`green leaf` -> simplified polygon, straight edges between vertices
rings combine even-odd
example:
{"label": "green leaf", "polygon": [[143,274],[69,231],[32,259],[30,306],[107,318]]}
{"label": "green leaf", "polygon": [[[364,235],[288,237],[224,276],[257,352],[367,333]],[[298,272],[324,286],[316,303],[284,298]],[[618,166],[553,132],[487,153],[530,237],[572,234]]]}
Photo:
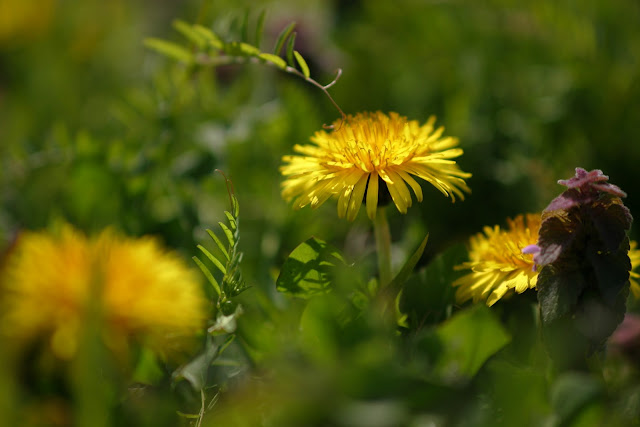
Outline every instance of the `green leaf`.
{"label": "green leaf", "polygon": [[434,324],[445,320],[455,302],[455,288],[451,286],[458,274],[452,267],[467,260],[468,252],[464,244],[460,244],[451,247],[431,260],[427,266],[411,275],[407,281],[402,285],[402,296],[400,304],[400,311],[410,315],[410,324],[417,325]]}
{"label": "green leaf", "polygon": [[246,9],[244,14],[243,17],[241,25],[241,41],[247,43],[249,42],[249,9]]}
{"label": "green leaf", "polygon": [[254,45],[259,48],[262,42],[262,39],[264,31],[264,26],[266,15],[266,10],[262,10],[260,14],[258,19],[257,24],[255,35]]}
{"label": "green leaf", "polygon": [[590,403],[595,402],[605,394],[602,383],[589,374],[571,372],[573,373],[567,373],[560,377],[553,385],[550,396],[557,423],[554,425],[574,425],[570,422],[575,419],[583,409],[587,407]]}
{"label": "green leaf", "polygon": [[232,230],[236,230],[237,228],[237,224],[236,220],[232,215],[230,212],[226,211],[224,213],[228,220],[231,228]]}
{"label": "green leaf", "polygon": [[207,44],[207,38],[200,33],[194,29],[194,27],[181,20],[175,20],[172,26],[186,38],[197,46],[198,48],[203,49]]}
{"label": "green leaf", "polygon": [[229,260],[230,256],[227,249],[225,245],[223,245],[219,238],[217,236],[212,230],[208,229],[206,230],[209,235],[214,241],[218,247],[223,253],[227,260]]}
{"label": "green leaf", "polygon": [[192,258],[196,263],[205,276],[213,287],[219,297],[221,295],[221,291],[220,286],[216,279],[215,279],[210,271],[198,257],[194,256]]}
{"label": "green leaf", "polygon": [[197,245],[197,247],[223,274],[226,274],[226,269],[222,263],[205,248],[201,245]]}
{"label": "green leaf", "polygon": [[251,45],[246,43],[240,43],[239,46],[241,52],[249,56],[257,56],[261,53],[259,49],[254,46]]}
{"label": "green leaf", "polygon": [[427,234],[417,249],[412,255],[405,263],[399,272],[394,278],[388,286],[388,288],[393,289],[400,289],[407,280],[413,271],[413,270],[420,259],[425,249],[428,239],[428,234]]}
{"label": "green leaf", "polygon": [[308,66],[306,62],[299,52],[294,50],[294,55],[298,63],[305,78],[310,78],[310,72]]}
{"label": "green leaf", "polygon": [[239,203],[237,197],[236,198],[235,194],[231,193],[231,197],[232,211],[234,217],[237,218],[239,217]]}
{"label": "green leaf", "polygon": [[545,266],[538,275],[537,287],[538,289],[537,296],[540,308],[543,323],[551,323],[565,315],[574,311],[577,303],[579,295],[583,292],[587,284],[580,270],[574,269],[563,271],[559,271],[552,266]]}
{"label": "green leaf", "polygon": [[168,57],[186,64],[193,62],[193,55],[185,48],[175,43],[155,38],[148,38],[144,40],[144,45],[149,48]]}
{"label": "green leaf", "polygon": [[235,240],[232,232],[227,225],[221,222],[218,222],[219,226],[220,226],[227,238],[229,243],[229,246],[232,247],[234,246]]}
{"label": "green leaf", "polygon": [[287,27],[282,30],[277,39],[274,47],[273,54],[279,56],[283,46],[286,40],[289,36],[295,27],[296,23],[292,21]]}
{"label": "green leaf", "polygon": [[295,248],[283,265],[275,286],[278,291],[303,298],[309,298],[315,295],[327,293],[332,289],[332,279],[338,266],[344,266],[344,261],[338,250],[321,240],[312,237]]}
{"label": "green leaf", "polygon": [[287,62],[291,67],[295,67],[294,59],[293,54],[296,36],[297,32],[294,32],[289,39],[287,45],[286,54]]}
{"label": "green leaf", "polygon": [[242,42],[238,42],[234,41],[228,43],[224,46],[225,50],[229,55],[236,56],[244,57],[259,56],[261,52],[259,49],[249,44]]}
{"label": "green leaf", "polygon": [[174,383],[184,379],[189,382],[194,389],[200,391],[205,387],[208,374],[208,369],[212,362],[218,355],[219,346],[215,344],[212,338],[208,338],[207,341],[205,350],[192,360],[175,371],[172,376]]}
{"label": "green leaf", "polygon": [[214,33],[210,29],[197,24],[192,27],[194,31],[201,36],[207,41],[208,45],[216,49],[223,49],[224,45],[223,41]]}
{"label": "green leaf", "polygon": [[475,375],[489,357],[495,354],[509,342],[511,338],[491,311],[484,304],[478,304],[468,309],[457,313],[436,329],[435,334],[441,346],[441,352],[434,366],[434,371],[438,377],[449,383],[457,383],[467,381]]}
{"label": "green leaf", "polygon": [[283,59],[278,56],[268,53],[261,53],[259,56],[260,58],[272,63],[278,67],[282,69],[286,68],[286,63]]}
{"label": "green leaf", "polygon": [[132,379],[135,382],[145,384],[156,384],[160,382],[165,375],[155,354],[150,349],[143,347],[137,360]]}

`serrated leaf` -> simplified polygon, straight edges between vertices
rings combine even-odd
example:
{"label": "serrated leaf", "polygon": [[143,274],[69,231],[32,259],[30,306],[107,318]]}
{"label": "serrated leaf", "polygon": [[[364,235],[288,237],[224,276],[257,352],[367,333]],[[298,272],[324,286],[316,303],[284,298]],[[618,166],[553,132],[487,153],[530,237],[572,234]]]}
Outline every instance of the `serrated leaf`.
{"label": "serrated leaf", "polygon": [[294,50],[294,54],[295,58],[297,61],[305,78],[310,78],[310,72],[308,66],[306,62],[302,56],[298,51]]}
{"label": "serrated leaf", "polygon": [[625,237],[626,241],[618,250],[611,252],[606,252],[592,248],[588,248],[587,254],[587,258],[593,269],[598,289],[605,303],[610,306],[614,305],[617,297],[625,288],[629,286],[629,272],[631,269],[631,263],[628,255],[629,245],[628,238]]}
{"label": "serrated leaf", "polygon": [[221,294],[221,289],[219,284],[210,271],[198,257],[194,256],[192,258],[196,263],[205,276],[213,287],[219,297]]}
{"label": "serrated leaf", "polygon": [[537,296],[540,308],[543,323],[551,323],[575,309],[579,296],[583,291],[587,285],[586,281],[579,270],[558,271],[551,266],[543,268],[538,276],[537,285]]}
{"label": "serrated leaf", "polygon": [[593,222],[601,240],[604,244],[606,250],[611,251],[618,249],[623,241],[627,237],[627,232],[631,226],[632,218],[629,209],[621,203],[613,203],[606,205],[602,203],[596,203],[589,211]]}
{"label": "serrated leaf", "polygon": [[197,245],[197,247],[214,265],[224,274],[226,274],[226,269],[222,263],[205,248],[201,245]]}
{"label": "serrated leaf", "polygon": [[229,260],[230,256],[227,249],[225,245],[223,245],[219,238],[217,236],[212,230],[208,229],[206,230],[209,235],[223,253],[226,259]]}
{"label": "serrated leaf", "polygon": [[264,26],[266,15],[266,10],[262,10],[260,14],[258,19],[257,24],[255,35],[254,45],[259,48],[261,47],[264,30]]}
{"label": "serrated leaf", "polygon": [[283,46],[286,40],[289,36],[297,24],[295,22],[291,22],[288,26],[283,29],[279,35],[276,41],[273,52],[274,55],[279,56]]}
{"label": "serrated leaf", "polygon": [[280,273],[276,282],[276,287],[278,291],[303,298],[309,298],[315,295],[327,293],[331,290],[333,274],[338,266],[344,265],[344,261],[339,251],[322,240],[312,237],[295,248],[283,265]]}
{"label": "serrated leaf", "polygon": [[172,42],[154,38],[148,38],[144,40],[144,45],[149,48],[168,57],[186,64],[193,62],[193,55],[186,49],[184,47]]}
{"label": "serrated leaf", "polygon": [[283,59],[278,56],[268,53],[261,53],[259,56],[260,58],[272,63],[278,67],[282,69],[286,68],[286,63]]}
{"label": "serrated leaf", "polygon": [[194,29],[194,27],[185,22],[181,20],[175,20],[173,23],[173,27],[186,38],[190,41],[194,43],[198,48],[202,49],[207,45],[207,40],[204,36]]}
{"label": "serrated leaf", "polygon": [[294,59],[293,54],[296,36],[298,34],[294,31],[291,36],[289,38],[287,44],[286,54],[287,62],[291,67],[295,67]]}
{"label": "serrated leaf", "polygon": [[192,26],[193,30],[207,41],[208,45],[214,48],[219,49],[223,49],[224,45],[223,41],[211,30],[201,25],[196,24]]}

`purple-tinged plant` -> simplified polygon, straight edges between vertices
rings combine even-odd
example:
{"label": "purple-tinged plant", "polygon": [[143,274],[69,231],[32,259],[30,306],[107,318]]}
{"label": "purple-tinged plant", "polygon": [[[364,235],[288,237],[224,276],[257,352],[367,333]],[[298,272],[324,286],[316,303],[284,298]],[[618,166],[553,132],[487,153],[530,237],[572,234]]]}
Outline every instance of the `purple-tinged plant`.
{"label": "purple-tinged plant", "polygon": [[632,216],[621,200],[627,195],[618,187],[608,182],[608,177],[599,170],[588,171],[576,167],[576,176],[557,182],[569,188],[554,199],[542,213],[542,221],[537,244],[523,249],[527,253],[534,253],[535,268],[541,268],[538,280],[538,298],[545,341],[551,355],[561,367],[577,367],[584,364],[587,357],[602,349],[606,340],[622,320],[626,309],[625,304],[629,289],[629,271],[632,267],[628,256],[629,244],[627,234],[632,222]]}

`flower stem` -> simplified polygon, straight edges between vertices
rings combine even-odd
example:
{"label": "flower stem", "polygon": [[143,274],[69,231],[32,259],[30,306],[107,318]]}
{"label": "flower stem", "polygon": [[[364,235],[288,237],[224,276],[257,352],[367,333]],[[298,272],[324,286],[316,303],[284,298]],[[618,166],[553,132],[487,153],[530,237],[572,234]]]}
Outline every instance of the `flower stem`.
{"label": "flower stem", "polygon": [[388,285],[391,281],[391,255],[390,251],[391,243],[391,237],[385,207],[379,207],[376,213],[376,217],[374,221],[374,235],[375,235],[379,275],[379,288],[381,289]]}

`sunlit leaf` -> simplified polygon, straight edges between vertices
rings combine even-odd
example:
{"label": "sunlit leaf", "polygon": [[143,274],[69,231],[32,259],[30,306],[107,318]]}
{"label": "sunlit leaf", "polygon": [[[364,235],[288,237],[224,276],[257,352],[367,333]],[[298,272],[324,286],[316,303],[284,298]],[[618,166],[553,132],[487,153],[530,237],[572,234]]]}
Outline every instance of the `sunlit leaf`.
{"label": "sunlit leaf", "polygon": [[207,38],[202,34],[195,30],[193,26],[181,20],[175,20],[172,26],[186,38],[190,41],[194,43],[198,48],[203,49],[207,44]]}
{"label": "sunlit leaf", "polygon": [[219,297],[221,293],[220,285],[210,271],[204,264],[200,259],[195,256],[191,257],[198,266],[214,289]]}
{"label": "sunlit leaf", "polygon": [[283,265],[276,283],[277,290],[299,297],[306,298],[328,292],[331,288],[333,275],[337,266],[344,265],[342,256],[337,249],[319,239],[312,237],[295,248]]}
{"label": "sunlit leaf", "polygon": [[145,46],[173,59],[188,64],[193,61],[193,56],[187,49],[175,43],[155,38],[148,38],[143,41]]}
{"label": "sunlit leaf", "polygon": [[218,259],[213,255],[205,248],[201,245],[197,245],[197,247],[214,265],[224,274],[226,274],[226,269]]}
{"label": "sunlit leaf", "polygon": [[214,33],[210,29],[200,25],[195,24],[197,25],[193,25],[193,30],[207,40],[208,45],[216,49],[223,49],[224,45],[223,41]]}
{"label": "sunlit leaf", "polygon": [[305,78],[309,78],[310,76],[310,72],[307,63],[299,52],[294,50],[294,54],[295,58],[297,61]]}
{"label": "sunlit leaf", "polygon": [[232,232],[227,225],[221,222],[218,223],[221,228],[226,236],[228,240],[229,244],[230,247],[234,246],[235,240]]}
{"label": "sunlit leaf", "polygon": [[261,58],[272,63],[282,69],[286,68],[286,63],[283,59],[278,56],[268,53],[262,53],[258,56]]}
{"label": "sunlit leaf", "polygon": [[228,251],[224,244],[223,244],[217,236],[212,230],[208,229],[206,231],[222,252],[227,259],[227,260],[231,259]]}

